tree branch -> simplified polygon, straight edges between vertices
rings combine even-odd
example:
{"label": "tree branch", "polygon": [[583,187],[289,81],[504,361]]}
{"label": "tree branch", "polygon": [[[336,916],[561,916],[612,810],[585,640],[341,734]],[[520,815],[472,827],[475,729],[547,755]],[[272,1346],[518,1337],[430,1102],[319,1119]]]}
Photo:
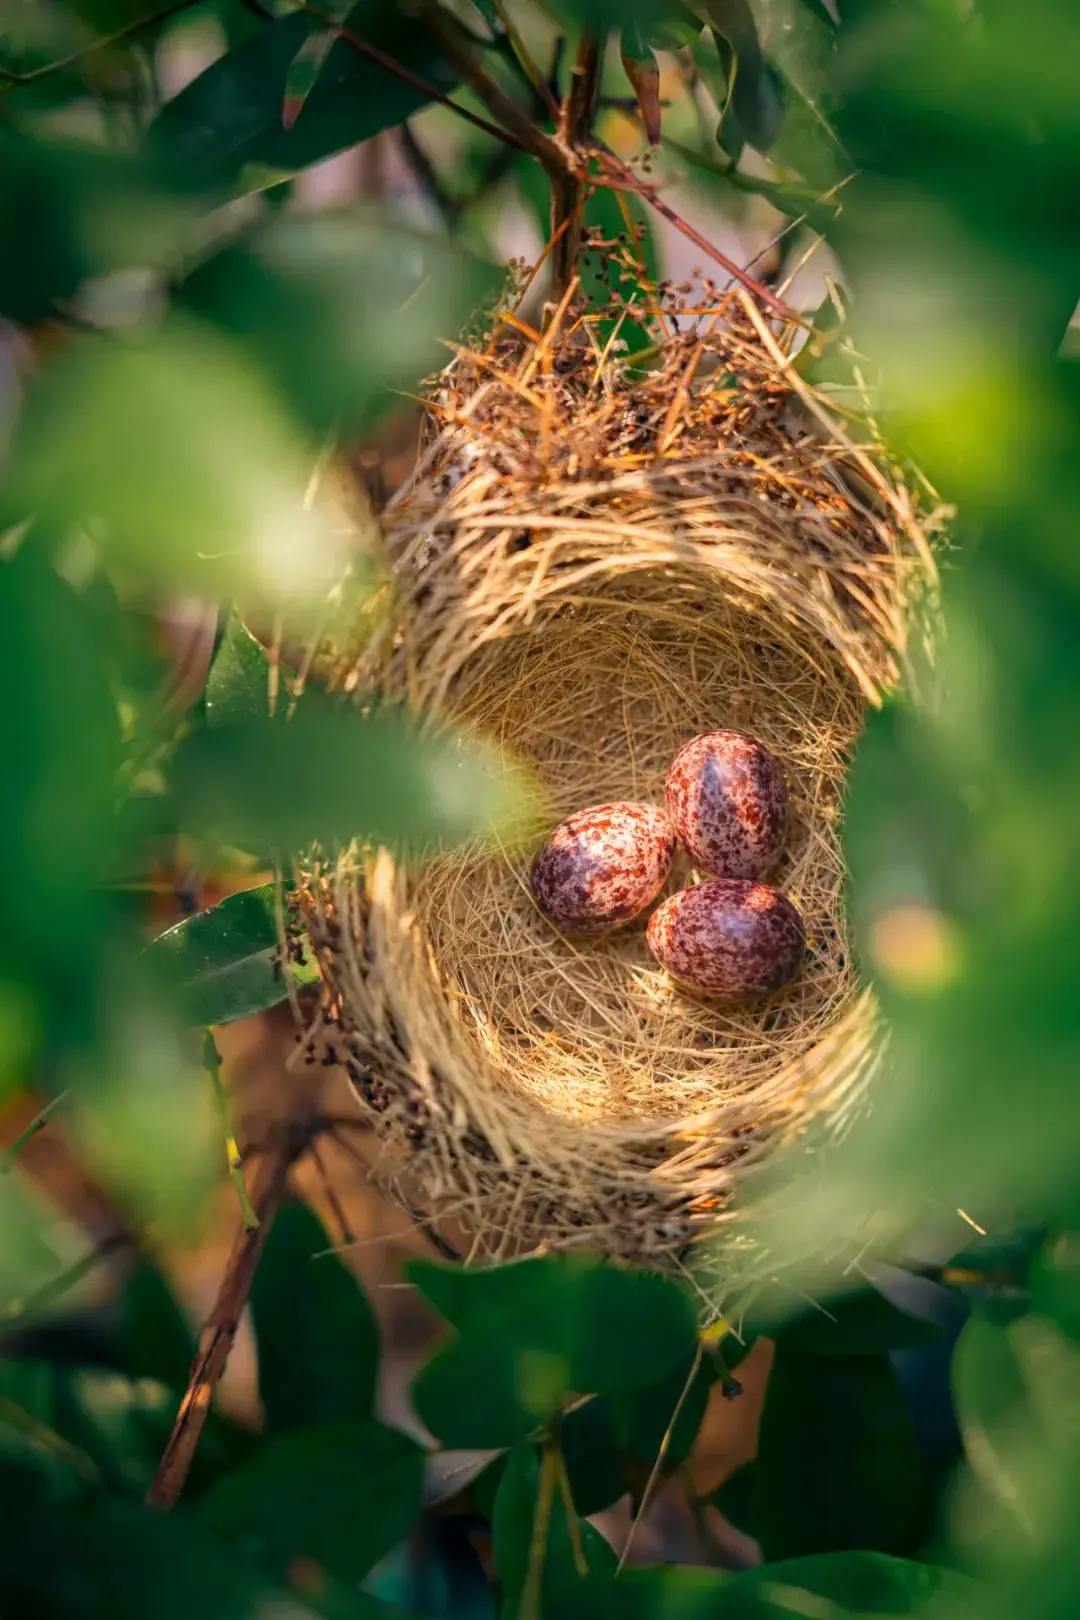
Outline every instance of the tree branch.
{"label": "tree branch", "polygon": [[565,155],[563,167],[551,175],[552,301],[560,301],[576,272],[582,244],[584,189],[584,170],[587,150],[591,142],[601,68],[601,45],[597,37],[586,31],[581,36],[577,59],[572,70],[571,86],[560,111],[557,140]]}
{"label": "tree branch", "polygon": [[518,106],[486,71],[476,49],[436,0],[425,0],[424,14],[447,57],[459,71],[467,84],[504,128],[504,138],[511,138],[518,147],[536,158],[549,173],[561,173],[566,167],[566,156],[557,142],[537,127],[529,115]]}
{"label": "tree branch", "polygon": [[231,1352],[265,1239],[286,1187],[289,1170],[302,1144],[291,1134],[261,1158],[250,1198],[259,1222],[257,1228],[240,1227],[212,1310],[203,1331],[185,1394],[148,1495],[146,1504],[168,1509],[176,1503],[186,1481],[215,1392]]}
{"label": "tree branch", "polygon": [[798,312],[711,244],[707,239],[677,213],[660,195],[656,186],[640,180],[610,151],[597,148],[596,156],[608,174],[593,176],[593,183],[639,195],[705,254],[717,263],[759,301],[784,320],[806,324]]}

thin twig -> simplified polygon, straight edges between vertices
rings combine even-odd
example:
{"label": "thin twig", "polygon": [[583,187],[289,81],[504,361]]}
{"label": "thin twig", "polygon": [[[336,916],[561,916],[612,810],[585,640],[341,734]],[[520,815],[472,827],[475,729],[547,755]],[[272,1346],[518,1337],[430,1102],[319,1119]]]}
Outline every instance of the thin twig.
{"label": "thin twig", "polygon": [[353,30],[304,0],[300,0],[301,9],[354,49],[373,60],[385,70],[438,103],[447,107],[460,117],[498,139],[524,150],[530,149],[512,133],[463,107],[435,85],[359,35]]}
{"label": "thin twig", "polygon": [[230,1177],[237,1195],[243,1225],[246,1230],[254,1230],[259,1222],[248,1194],[244,1178],[242,1160],[233,1130],[229,1100],[221,1078],[222,1060],[210,1030],[205,1029],[203,1045],[203,1065],[211,1081],[225,1137],[226,1157]]}
{"label": "thin twig", "polygon": [[252,1200],[259,1224],[255,1229],[239,1229],[214,1305],[201,1336],[199,1348],[189,1374],[189,1384],[148,1494],[146,1504],[168,1509],[177,1501],[187,1478],[215,1391],[231,1352],[265,1239],[286,1187],[289,1169],[301,1144],[290,1140],[266,1153],[261,1160]]}
{"label": "thin twig", "polygon": [[785,320],[804,326],[808,324],[800,314],[713,245],[699,232],[676,212],[660,195],[656,186],[638,179],[615,154],[605,149],[598,149],[595,155],[608,174],[593,174],[592,183],[612,189],[630,191],[640,196],[682,234],[764,304]]}
{"label": "thin twig", "polygon": [[[439,1254],[448,1261],[459,1265],[464,1258],[460,1251],[453,1245],[435,1228],[432,1218],[410,1201],[400,1188],[395,1188],[394,1199],[422,1232]],[[357,1124],[361,1122],[338,1122],[330,1133],[335,1141],[348,1156],[370,1176],[371,1170],[369,1163],[348,1140],[338,1136],[337,1131],[341,1123]]]}
{"label": "thin twig", "polygon": [[650,1504],[675,1427],[701,1364],[704,1346],[699,1340],[692,1365],[661,1442],[659,1450],[648,1479],[617,1566],[617,1572],[621,1571],[627,1559],[637,1531]]}
{"label": "thin twig", "polygon": [[0,1328],[6,1330],[24,1319],[48,1308],[77,1284],[100,1263],[111,1255],[131,1245],[131,1235],[125,1231],[117,1231],[108,1235],[92,1250],[56,1277],[47,1282],[26,1298],[8,1301],[0,1316]]}
{"label": "thin twig", "polygon": [[[551,173],[551,203],[550,224],[552,240],[556,245],[552,254],[552,301],[560,301],[577,269],[582,244],[584,192],[583,173],[587,149],[591,141],[602,59],[600,39],[587,30],[582,32],[577,59],[572,70],[571,85],[559,115],[559,143],[568,158],[560,169]],[[580,151],[580,165],[574,161]]]}
{"label": "thin twig", "polygon": [[558,118],[558,104],[551,85],[545,78],[532,56],[516,24],[508,12],[502,0],[493,0],[493,8],[511,49],[530,83],[553,120]]}
{"label": "thin twig", "polygon": [[0,1174],[5,1175],[10,1174],[22,1149],[41,1131],[68,1095],[67,1088],[49,1101],[0,1155]]}
{"label": "thin twig", "polygon": [[309,1149],[309,1154],[319,1176],[327,1203],[338,1229],[339,1242],[342,1247],[356,1245],[358,1241],[352,1227],[340,1198],[333,1184],[319,1151],[317,1141],[312,1139]]}
{"label": "thin twig", "polygon": [[420,189],[436,210],[447,230],[452,233],[459,223],[461,208],[459,201],[446,190],[432,160],[420,142],[408,121],[399,126],[398,137],[404,158]]}

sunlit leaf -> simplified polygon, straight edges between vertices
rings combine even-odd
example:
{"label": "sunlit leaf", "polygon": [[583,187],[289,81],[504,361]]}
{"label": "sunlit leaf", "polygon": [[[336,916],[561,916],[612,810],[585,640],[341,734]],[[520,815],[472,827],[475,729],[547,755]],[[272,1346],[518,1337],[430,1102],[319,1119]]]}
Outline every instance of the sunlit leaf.
{"label": "sunlit leaf", "polygon": [[292,716],[206,729],[188,740],[177,766],[177,791],[191,828],[213,834],[236,847],[301,849],[315,841],[327,844],[359,838],[413,852],[496,832],[512,838],[519,835],[532,808],[527,779],[475,739],[421,729],[405,715],[388,709],[366,714],[351,702],[331,700],[310,691]]}
{"label": "sunlit leaf", "polygon": [[443,361],[446,341],[456,340],[476,308],[492,303],[502,280],[495,266],[452,244],[368,209],[311,217],[286,214],[276,217],[212,254],[185,279],[177,294],[184,307],[237,339],[317,433],[367,428],[379,413],[398,401],[396,390],[414,391],[423,375]]}
{"label": "sunlit leaf", "polygon": [[233,590],[298,605],[322,598],[346,565],[349,541],[304,505],[312,458],[268,381],[239,349],[189,317],[173,316],[153,333],[123,342],[95,339],[74,344],[50,366],[33,393],[14,448],[9,497],[26,511],[46,516],[55,524],[85,524],[115,564],[148,581],[182,585],[204,595]]}
{"label": "sunlit leaf", "polygon": [[174,996],[185,1022],[197,1026],[220,1024],[253,1015],[286,999],[289,986],[317,983],[318,972],[313,962],[298,961],[281,947],[278,930],[278,905],[285,902],[273,882],[231,896],[177,924],[157,937],[144,952],[144,961]]}

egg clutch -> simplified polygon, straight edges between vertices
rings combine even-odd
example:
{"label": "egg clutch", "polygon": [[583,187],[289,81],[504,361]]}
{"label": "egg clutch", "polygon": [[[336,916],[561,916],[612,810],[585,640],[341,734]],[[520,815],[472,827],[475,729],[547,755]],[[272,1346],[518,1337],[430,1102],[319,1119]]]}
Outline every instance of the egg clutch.
{"label": "egg clutch", "polygon": [[740,731],[722,730],[695,737],[678,751],[667,773],[664,810],[646,803],[616,802],[586,808],[568,817],[551,832],[532,863],[529,885],[539,909],[558,930],[573,935],[600,937],[637,919],[657,898],[667,882],[680,842],[697,868],[711,876],[666,898],[649,919],[646,940],[657,961],[686,989],[731,1002],[757,1001],[780,989],[797,974],[805,949],[805,930],[799,910],[778,889],[758,880],[774,866],[783,850],[788,824],[788,794],[782,768],[758,740]]}

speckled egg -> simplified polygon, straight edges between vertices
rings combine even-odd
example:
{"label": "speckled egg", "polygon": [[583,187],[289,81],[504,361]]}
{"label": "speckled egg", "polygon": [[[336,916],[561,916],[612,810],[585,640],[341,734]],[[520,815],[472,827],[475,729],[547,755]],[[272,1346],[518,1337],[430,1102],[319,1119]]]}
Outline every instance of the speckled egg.
{"label": "speckled egg", "polygon": [[695,737],[681,748],[673,760],[666,780],[666,803],[671,824],[696,865],[716,876],[754,878],[769,870],[782,851],[788,824],[788,794],[783,772],[775,757],[756,739],[739,731],[719,731]]}
{"label": "speckled egg", "polygon": [[797,908],[775,888],[741,879],[711,879],[672,895],[655,911],[648,925],[647,942],[657,960],[685,987],[730,1002],[754,1001],[766,997],[790,981],[799,968],[806,947],[803,921]]}
{"label": "speckled egg", "polygon": [[669,874],[677,844],[664,811],[644,803],[618,802],[587,808],[570,816],[553,830],[531,865],[530,887],[539,908],[555,926],[567,933],[596,935],[609,932],[633,920],[657,897]]}

